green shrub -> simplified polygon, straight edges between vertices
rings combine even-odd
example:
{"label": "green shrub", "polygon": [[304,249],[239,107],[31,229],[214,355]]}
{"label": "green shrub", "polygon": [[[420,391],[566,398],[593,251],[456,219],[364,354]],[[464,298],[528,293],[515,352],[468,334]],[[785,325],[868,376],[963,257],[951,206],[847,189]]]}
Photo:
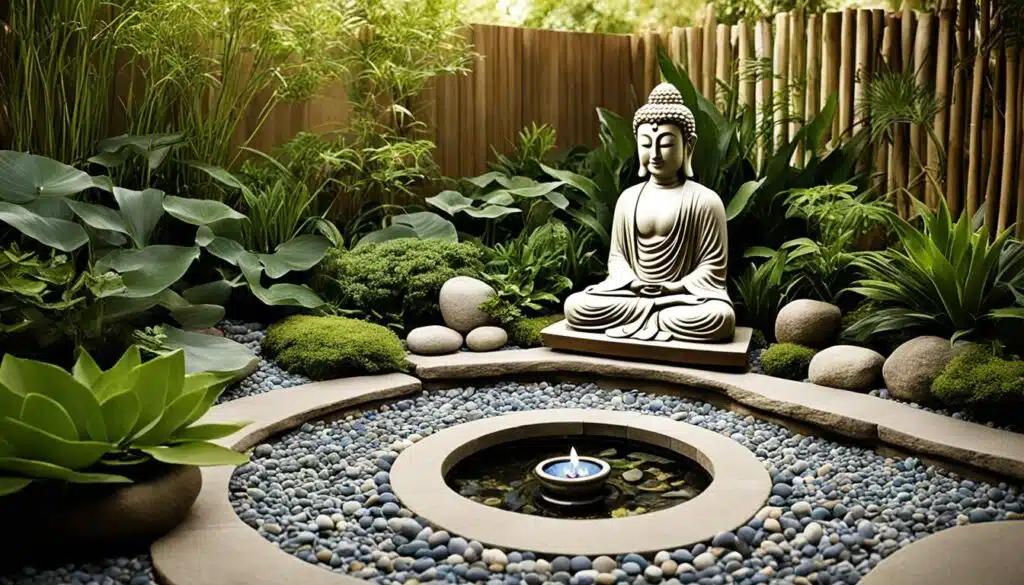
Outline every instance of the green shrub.
{"label": "green shrub", "polygon": [[438,299],[441,286],[449,279],[456,276],[479,276],[483,250],[471,244],[405,238],[359,246],[352,250],[332,249],[318,267],[312,284],[328,301],[346,313],[384,325],[407,330],[422,325],[439,323],[441,319]]}
{"label": "green shrub", "polygon": [[1024,361],[1013,361],[1004,359],[995,354],[991,349],[980,345],[973,345],[954,358],[933,382],[932,392],[935,397],[947,405],[985,411],[1006,410],[1006,406],[1019,406],[1024,400]]}
{"label": "green shrub", "polygon": [[508,329],[510,344],[523,348],[537,347],[542,345],[540,333],[546,327],[564,318],[563,314],[545,315],[544,316],[520,319],[512,324]]}
{"label": "green shrub", "polygon": [[763,351],[760,357],[762,366],[766,374],[771,376],[795,380],[802,380],[806,379],[810,362],[816,353],[813,349],[798,344],[788,343],[781,343],[772,345]]}
{"label": "green shrub", "polygon": [[295,315],[270,327],[261,343],[265,355],[276,360],[279,365],[290,372],[303,375],[315,380],[321,380],[368,374],[378,374],[406,370],[405,351],[397,335],[382,326],[355,319],[342,317]]}

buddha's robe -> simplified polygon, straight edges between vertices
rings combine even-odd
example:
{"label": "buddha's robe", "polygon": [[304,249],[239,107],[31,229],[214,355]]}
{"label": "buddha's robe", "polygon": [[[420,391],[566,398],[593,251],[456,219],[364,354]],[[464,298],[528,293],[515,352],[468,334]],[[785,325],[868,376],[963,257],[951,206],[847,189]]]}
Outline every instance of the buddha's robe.
{"label": "buddha's robe", "polygon": [[[634,336],[649,339],[707,342],[731,340],[735,330],[735,314],[727,290],[726,276],[728,247],[725,210],[719,195],[692,180],[678,187],[677,209],[666,211],[675,215],[674,222],[665,235],[642,236],[637,226],[637,203],[646,183],[632,187],[619,196],[614,213],[607,280],[568,297],[563,309],[570,328],[592,332],[603,332],[616,337]],[[649,283],[682,283],[684,292],[651,297],[637,295],[629,287],[637,279]],[[645,338],[635,333],[642,329],[649,333]],[[652,327],[657,329],[657,337],[651,337]]]}

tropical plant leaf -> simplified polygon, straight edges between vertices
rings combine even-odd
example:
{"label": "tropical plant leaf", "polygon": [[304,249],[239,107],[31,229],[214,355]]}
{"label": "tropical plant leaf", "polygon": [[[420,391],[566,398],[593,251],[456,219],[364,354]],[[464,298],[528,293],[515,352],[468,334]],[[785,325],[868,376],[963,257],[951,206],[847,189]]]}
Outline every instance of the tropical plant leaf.
{"label": "tropical plant leaf", "polygon": [[229,300],[234,286],[227,281],[222,279],[199,285],[185,289],[181,294],[189,303],[200,305],[204,304],[225,306]]}
{"label": "tropical plant leaf", "polygon": [[107,431],[107,440],[115,444],[120,444],[128,438],[138,422],[142,407],[137,393],[130,389],[109,397],[101,404]]}
{"label": "tropical plant leaf", "polygon": [[246,346],[227,338],[190,331],[186,331],[165,325],[162,330],[166,336],[164,343],[165,347],[171,350],[181,349],[184,353],[185,363],[185,372],[191,374],[199,372],[237,372],[246,368],[256,356]]}
{"label": "tropical plant leaf", "polygon": [[743,184],[730,201],[726,209],[726,219],[730,221],[740,216],[748,207],[753,196],[764,183],[766,179],[764,178],[758,181],[750,181]]}
{"label": "tropical plant leaf", "polygon": [[73,377],[84,386],[91,388],[94,383],[99,379],[103,372],[90,355],[84,348],[78,348],[78,356],[72,370]]}
{"label": "tropical plant leaf", "polygon": [[246,455],[212,443],[200,441],[170,446],[144,447],[140,450],[157,460],[166,464],[207,466],[220,465],[242,465],[250,460]]}
{"label": "tropical plant leaf", "polygon": [[12,445],[17,457],[37,461],[43,461],[73,470],[84,469],[94,464],[105,454],[114,447],[108,443],[95,441],[67,440],[48,431],[10,417],[0,418],[0,430],[5,440]]}
{"label": "tropical plant leaf", "polygon": [[203,398],[204,392],[183,393],[167,405],[158,423],[144,433],[133,440],[133,447],[144,446],[158,446],[164,444],[179,428],[183,426],[190,415]]}
{"label": "tropical plant leaf", "polygon": [[97,264],[98,271],[112,270],[120,274],[125,288],[118,296],[133,298],[151,297],[163,291],[181,279],[195,260],[199,257],[200,251],[199,247],[190,247],[154,245],[137,250],[117,250],[101,258]]}
{"label": "tropical plant leaf", "polygon": [[102,437],[106,434],[98,401],[91,390],[79,382],[69,373],[55,365],[16,357],[7,353],[0,364],[0,384],[24,398],[32,393],[41,393],[57,401],[68,413],[80,433],[84,432],[85,436],[95,438]]}
{"label": "tropical plant leaf", "polygon": [[480,209],[471,208],[464,210],[464,213],[478,219],[495,219],[516,213],[521,213],[521,209],[497,205],[487,205]]}
{"label": "tropical plant leaf", "polygon": [[33,479],[5,476],[0,476],[0,497],[11,495],[20,491],[32,483]]}
{"label": "tropical plant leaf", "polygon": [[590,179],[582,175],[577,174],[567,170],[557,169],[541,164],[541,168],[549,175],[568,185],[580,190],[590,198],[595,199],[599,198],[600,190],[597,184]]}
{"label": "tropical plant leaf", "polygon": [[61,439],[68,441],[76,441],[80,439],[79,432],[70,415],[60,404],[51,398],[37,393],[29,393],[23,401],[19,420],[26,424],[45,431]]}
{"label": "tropical plant leaf", "polygon": [[223,438],[232,435],[252,423],[251,420],[237,423],[214,423],[195,425],[185,428],[180,429],[171,437],[170,441],[211,441]]}
{"label": "tropical plant leaf", "polygon": [[15,457],[0,457],[0,471],[4,471],[34,478],[59,480],[71,483],[133,483],[129,478],[113,474],[80,472],[48,462]]}
{"label": "tropical plant leaf", "polygon": [[36,240],[47,246],[66,252],[71,252],[89,242],[88,236],[84,229],[76,223],[58,218],[46,217],[35,212],[24,206],[0,201],[0,222],[5,223],[16,229],[24,235]]}
{"label": "tropical plant leaf", "polygon": [[103,187],[103,183],[97,181],[91,176],[83,171],[46,157],[14,151],[5,150],[0,152],[0,200],[17,204],[24,204],[42,197],[65,197],[77,194],[92,187]]}
{"label": "tropical plant leaf", "polygon": [[121,215],[115,210],[105,206],[101,205],[92,204],[71,199],[67,199],[65,202],[72,211],[87,225],[98,230],[111,231],[124,234],[129,234],[128,229]]}
{"label": "tropical plant leaf", "polygon": [[146,246],[152,233],[163,214],[162,202],[165,196],[163,192],[157,189],[147,189],[139,191],[115,187],[113,192],[129,235],[139,249]]}
{"label": "tropical plant leaf", "polygon": [[424,199],[427,203],[453,216],[460,211],[473,207],[474,201],[458,192],[451,190],[445,190],[434,196]]}
{"label": "tropical plant leaf", "polygon": [[203,329],[213,327],[223,319],[226,313],[225,307],[220,305],[210,304],[198,304],[176,308],[171,310],[171,317],[185,329]]}
{"label": "tropical plant leaf", "polygon": [[185,198],[168,195],[163,198],[163,209],[172,216],[188,224],[199,226],[207,225],[221,221],[248,219],[245,215],[236,211],[229,206],[216,200]]}
{"label": "tropical plant leaf", "polygon": [[264,267],[267,276],[273,279],[277,279],[292,271],[302,271],[309,270],[321,261],[331,245],[327,239],[321,236],[307,234],[296,237],[278,246],[273,254],[261,254],[257,255]]}

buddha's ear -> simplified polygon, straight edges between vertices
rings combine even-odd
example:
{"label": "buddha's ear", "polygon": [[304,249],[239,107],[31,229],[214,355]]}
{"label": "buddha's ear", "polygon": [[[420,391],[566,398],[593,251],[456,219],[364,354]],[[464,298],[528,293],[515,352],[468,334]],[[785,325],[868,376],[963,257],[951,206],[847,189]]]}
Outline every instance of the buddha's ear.
{"label": "buddha's ear", "polygon": [[688,178],[693,178],[694,174],[692,166],[692,160],[693,150],[692,146],[685,149],[685,152],[682,169],[684,175]]}

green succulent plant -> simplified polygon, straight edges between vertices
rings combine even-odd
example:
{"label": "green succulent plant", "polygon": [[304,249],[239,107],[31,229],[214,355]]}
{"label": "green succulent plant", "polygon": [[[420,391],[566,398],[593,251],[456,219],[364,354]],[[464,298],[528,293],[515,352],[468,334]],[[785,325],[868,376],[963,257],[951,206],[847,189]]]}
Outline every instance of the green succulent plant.
{"label": "green succulent plant", "polygon": [[226,386],[231,374],[204,372],[186,376],[184,351],[179,351],[142,363],[138,346],[131,346],[111,369],[103,371],[85,350],[81,352],[71,372],[47,363],[5,355],[0,365],[0,496],[14,494],[37,480],[55,480],[73,483],[132,483],[125,474],[133,466],[154,461],[174,465],[237,465],[247,462],[248,456],[210,442],[234,433],[249,423],[194,424],[209,410]]}

